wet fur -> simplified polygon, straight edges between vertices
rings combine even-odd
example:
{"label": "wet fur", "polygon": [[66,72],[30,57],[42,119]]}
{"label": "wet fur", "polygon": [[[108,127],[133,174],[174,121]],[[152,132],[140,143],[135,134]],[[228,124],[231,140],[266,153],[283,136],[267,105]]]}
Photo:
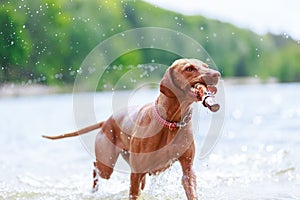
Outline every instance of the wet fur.
{"label": "wet fur", "polygon": [[[42,136],[49,139],[59,139],[81,135],[96,129],[100,129],[95,141],[95,148],[96,160],[94,163],[95,168],[93,172],[94,181],[93,184],[93,191],[96,191],[98,187],[98,176],[105,179],[109,179],[113,171],[116,162],[120,154],[127,161],[131,168],[129,199],[133,200],[137,199],[140,194],[141,189],[144,189],[146,181],[146,174],[154,175],[163,171],[172,165],[173,162],[179,161],[183,170],[182,183],[188,200],[193,200],[197,199],[196,186],[196,176],[193,170],[193,162],[195,154],[195,148],[193,136],[192,124],[190,123],[186,126],[178,129],[174,131],[160,126],[153,118],[152,114],[153,104],[145,104],[142,108],[129,108],[114,114],[104,121],[85,128],[78,131],[57,136]],[[190,111],[190,107],[193,102],[200,101],[193,95],[188,95],[188,89],[194,84],[200,82],[206,85],[216,85],[221,73],[208,68],[206,64],[196,59],[181,59],[174,62],[167,70],[160,84],[160,93],[158,97],[158,112],[164,118],[170,121],[180,121],[185,114]]]}

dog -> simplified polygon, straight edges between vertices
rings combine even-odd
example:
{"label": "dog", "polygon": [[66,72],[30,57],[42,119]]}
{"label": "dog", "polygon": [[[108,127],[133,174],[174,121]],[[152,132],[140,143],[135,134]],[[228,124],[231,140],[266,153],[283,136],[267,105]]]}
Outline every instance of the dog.
{"label": "dog", "polygon": [[216,85],[222,75],[219,72],[209,68],[207,64],[197,59],[180,59],[175,61],[166,71],[160,83],[160,92],[157,99],[152,103],[147,104],[142,107],[123,110],[111,116],[106,120],[74,132],[56,136],[42,136],[49,139],[57,139],[76,136],[83,134],[96,129],[100,129],[95,140],[95,150],[96,160],[94,163],[95,168],[93,172],[94,181],[92,190],[97,191],[98,187],[98,176],[105,179],[109,179],[113,171],[117,160],[120,154],[126,160],[131,169],[130,179],[129,200],[136,200],[145,186],[145,175],[156,175],[171,166],[174,162],[179,161],[183,171],[182,183],[187,199],[192,200],[198,199],[196,189],[196,176],[193,170],[193,162],[195,155],[195,146],[191,119],[192,115],[191,103],[203,101],[203,97],[198,93],[194,92],[194,87],[197,83],[206,86],[214,95],[217,91]]}

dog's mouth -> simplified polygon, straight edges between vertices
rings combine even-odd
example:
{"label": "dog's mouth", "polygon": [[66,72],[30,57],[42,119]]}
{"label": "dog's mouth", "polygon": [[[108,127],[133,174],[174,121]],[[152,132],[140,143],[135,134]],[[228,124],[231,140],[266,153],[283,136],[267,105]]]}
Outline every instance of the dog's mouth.
{"label": "dog's mouth", "polygon": [[196,101],[203,101],[204,98],[209,95],[215,95],[217,92],[217,87],[214,85],[206,85],[205,83],[201,82],[196,82],[190,85],[188,91],[189,89],[189,95],[196,99]]}
{"label": "dog's mouth", "polygon": [[202,101],[203,106],[208,108],[209,110],[213,112],[217,112],[220,108],[220,106],[215,100],[215,95],[217,91],[217,90],[216,86],[212,85],[207,85],[200,83],[195,83],[190,87],[189,92],[193,99],[198,102],[198,101]]}

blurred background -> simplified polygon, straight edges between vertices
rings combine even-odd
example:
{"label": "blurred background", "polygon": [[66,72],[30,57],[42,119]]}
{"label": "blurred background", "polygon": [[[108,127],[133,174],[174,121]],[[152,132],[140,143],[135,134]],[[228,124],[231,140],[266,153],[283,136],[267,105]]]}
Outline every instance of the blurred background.
{"label": "blurred background", "polygon": [[[251,77],[263,82],[273,81],[284,82],[300,81],[300,36],[296,34],[299,29],[293,21],[300,18],[292,8],[298,7],[297,1],[256,3],[252,2],[247,3],[228,1],[212,2],[204,1],[200,2],[192,1],[173,3],[169,1],[100,1],[64,0],[58,1],[54,0],[34,1],[24,0],[20,1],[1,1],[0,12],[0,85],[14,83],[19,85],[38,84],[63,87],[67,88],[72,85],[84,59],[95,46],[111,36],[118,33],[131,29],[143,27],[161,27],[179,31],[191,37],[200,43],[213,59],[224,77]],[[116,59],[111,65],[116,66],[122,65],[118,72],[114,72],[111,79],[106,81],[113,85],[130,67],[143,63],[159,62],[168,65],[179,56],[157,50],[145,49],[131,52]],[[126,45],[127,40],[118,42],[120,46]],[[173,42],[180,48],[188,48],[179,43]],[[103,83],[99,82],[98,90],[103,90]],[[113,46],[111,52],[117,51],[118,46]]]}
{"label": "blurred background", "polygon": [[[183,33],[201,44],[210,56],[222,75],[225,93],[225,122],[223,126],[222,135],[212,153],[204,159],[196,155],[194,167],[198,178],[197,190],[201,199],[300,200],[300,174],[300,123],[300,82],[300,16],[298,0],[258,1],[212,0],[186,0],[182,1],[136,0],[0,0],[0,199],[69,199],[128,199],[129,174],[116,170],[110,181],[100,180],[100,191],[94,194],[88,192],[92,185],[92,171],[94,158],[81,137],[56,141],[50,141],[40,138],[42,134],[54,135],[82,128],[88,117],[82,119],[83,124],[76,123],[74,119],[74,98],[72,91],[77,75],[85,75],[81,66],[91,51],[100,43],[119,33],[137,28],[148,27],[162,27]],[[98,66],[106,69],[102,79],[98,80],[97,92],[93,94],[93,112],[99,121],[105,120],[112,112],[112,103],[115,85],[119,85],[123,93],[131,97],[130,101],[141,105],[155,100],[158,94],[158,89],[137,87],[140,81],[159,82],[167,66],[181,56],[162,50],[149,48],[135,50],[119,56],[108,66]],[[181,169],[177,163],[171,168],[157,177],[147,177],[147,183],[141,199],[186,199],[181,183]],[[198,150],[201,146],[211,124],[212,114],[200,104],[196,105],[200,114],[199,125],[194,131]],[[114,41],[108,50],[112,55],[118,55],[119,49],[128,47],[130,43],[136,42],[135,38],[128,37],[127,39]],[[191,49],[187,44],[174,40],[171,48],[187,50]],[[82,113],[88,114],[87,110],[82,109]],[[126,99],[115,97],[122,102]],[[158,63],[163,66],[154,68]],[[93,68],[87,68],[93,73]],[[95,133],[87,136],[94,137]],[[145,68],[139,66],[144,63]]]}

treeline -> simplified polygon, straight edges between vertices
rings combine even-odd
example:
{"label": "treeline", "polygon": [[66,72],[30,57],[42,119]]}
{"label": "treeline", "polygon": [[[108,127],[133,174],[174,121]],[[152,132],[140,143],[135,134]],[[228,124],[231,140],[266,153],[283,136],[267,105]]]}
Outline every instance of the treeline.
{"label": "treeline", "polygon": [[[100,0],[90,1],[75,0],[71,1],[63,0],[43,0],[37,1],[24,0],[18,1],[0,2],[0,84],[9,82],[52,84],[61,85],[73,83],[84,59],[96,45],[113,35],[131,29],[143,27],[161,27],[179,31],[186,34],[200,43],[214,60],[224,77],[241,76],[254,76],[263,79],[274,77],[281,81],[300,81],[300,44],[287,35],[258,35],[248,30],[238,28],[230,24],[208,19],[201,16],[186,16],[173,12],[161,9],[141,1],[115,1],[111,0],[105,1]],[[111,78],[107,81],[112,83],[118,81],[119,77],[131,67],[144,63],[159,62],[165,64],[170,64],[172,60],[178,58],[178,55],[149,49],[141,51],[135,51],[117,58],[111,65],[122,66],[116,73],[111,70]],[[128,40],[119,41],[118,45],[111,47],[110,51],[118,53],[119,46],[126,46]],[[188,49],[188,44],[177,43],[173,41],[176,48]]]}

